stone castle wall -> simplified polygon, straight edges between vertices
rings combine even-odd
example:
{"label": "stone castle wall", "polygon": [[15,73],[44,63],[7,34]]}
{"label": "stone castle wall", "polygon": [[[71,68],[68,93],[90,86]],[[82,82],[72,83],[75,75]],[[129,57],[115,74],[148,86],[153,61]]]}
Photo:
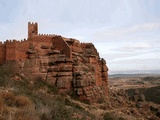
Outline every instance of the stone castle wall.
{"label": "stone castle wall", "polygon": [[10,60],[23,60],[27,59],[26,50],[27,50],[29,45],[29,41],[25,40],[21,41],[11,40],[7,40],[7,41],[2,44],[1,42],[0,47],[0,64],[2,65],[5,61]]}
{"label": "stone castle wall", "polygon": [[3,64],[5,60],[5,55],[6,57],[5,53],[6,53],[5,45],[1,43],[3,42],[0,42],[0,64]]}
{"label": "stone castle wall", "polygon": [[71,58],[72,54],[71,55],[71,50],[67,43],[65,42],[61,36],[53,35],[43,34],[39,34],[38,36],[38,24],[36,23],[30,23],[29,21],[28,26],[28,39],[26,40],[21,41],[13,40],[7,40],[4,43],[0,42],[0,64],[2,64],[7,60],[23,60],[27,59],[27,56],[26,51],[28,50],[29,46],[29,44],[31,44],[37,49],[35,50],[40,50],[41,46],[41,45],[50,46],[51,46],[53,43],[55,47],[61,51],[66,52],[64,53],[68,56],[67,57]]}

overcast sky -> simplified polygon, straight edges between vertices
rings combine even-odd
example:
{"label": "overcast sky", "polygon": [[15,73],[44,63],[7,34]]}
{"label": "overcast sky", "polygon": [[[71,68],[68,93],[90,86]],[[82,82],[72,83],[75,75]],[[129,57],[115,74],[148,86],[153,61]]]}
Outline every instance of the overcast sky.
{"label": "overcast sky", "polygon": [[111,73],[115,71],[138,70],[160,70],[160,0],[0,0],[0,40],[4,41],[7,39],[15,39],[19,40],[27,37],[27,24],[29,21],[34,22],[38,22],[39,26],[39,33],[54,34],[59,34],[66,37],[70,37],[75,38],[83,42],[91,42],[95,45],[99,52],[101,57],[105,58]]}

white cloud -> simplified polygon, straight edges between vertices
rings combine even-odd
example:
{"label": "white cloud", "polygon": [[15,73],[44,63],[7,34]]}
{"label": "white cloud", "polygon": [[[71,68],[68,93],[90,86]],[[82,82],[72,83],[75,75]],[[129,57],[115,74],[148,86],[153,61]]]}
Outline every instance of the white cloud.
{"label": "white cloud", "polygon": [[98,31],[95,33],[95,37],[98,38],[106,38],[107,42],[110,39],[121,39],[121,37],[123,38],[124,36],[128,37],[133,35],[134,34],[145,33],[153,31],[160,30],[160,23],[144,23],[142,24],[138,24],[131,26],[124,26],[118,27],[108,28],[110,29],[106,28],[105,30],[103,29],[102,31]]}
{"label": "white cloud", "polygon": [[134,43],[130,42],[129,44],[124,44],[124,46],[120,47],[115,48],[117,49],[111,49],[116,52],[116,51],[119,52],[125,52],[123,53],[129,52],[129,53],[133,52],[137,52],[138,50],[138,52],[145,51],[152,49],[151,46],[152,48],[151,44],[150,44],[146,42],[147,43],[142,42],[138,42]]}
{"label": "white cloud", "polygon": [[149,48],[151,46],[147,43],[134,43],[127,46],[130,48]]}
{"label": "white cloud", "polygon": [[160,23],[143,23],[145,24],[141,24],[130,27],[128,30],[129,33],[132,32],[130,33],[135,32],[142,32],[151,31],[158,30],[159,29],[160,31]]}

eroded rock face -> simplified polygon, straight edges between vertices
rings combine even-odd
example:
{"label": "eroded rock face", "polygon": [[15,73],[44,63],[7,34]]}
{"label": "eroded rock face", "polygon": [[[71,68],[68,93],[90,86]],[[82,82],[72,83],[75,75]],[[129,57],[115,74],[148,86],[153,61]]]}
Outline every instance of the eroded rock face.
{"label": "eroded rock face", "polygon": [[[72,40],[72,45],[71,43],[69,47],[71,48],[72,52],[72,58],[68,58],[63,52],[57,49],[53,49],[53,46],[45,46],[45,43],[40,46],[44,46],[37,49],[34,48],[34,51],[30,49],[27,50],[26,54],[28,54],[28,59],[25,61],[24,66],[24,71],[27,71],[27,73],[31,74],[36,77],[36,76],[40,76],[46,81],[51,84],[56,85],[59,90],[59,92],[67,94],[75,92],[78,97],[82,100],[86,100],[89,102],[95,102],[97,101],[106,95],[108,95],[108,82],[107,84],[108,72],[107,74],[108,69],[106,65],[106,63],[104,59],[100,59],[99,55],[95,48],[93,44],[89,43],[90,44],[83,43],[82,45],[79,41],[75,40]],[[66,38],[65,37],[65,42],[68,44],[71,40]],[[76,47],[75,45],[75,41],[77,45]]]}
{"label": "eroded rock face", "polygon": [[[29,31],[28,39],[24,42],[18,42],[14,41],[14,44],[8,43],[10,46],[13,46],[14,57],[10,57],[9,60],[13,60],[17,61],[20,65],[21,72],[28,77],[41,77],[45,81],[51,84],[56,86],[59,90],[59,92],[66,94],[74,93],[82,100],[86,100],[89,102],[95,102],[103,97],[108,95],[108,69],[106,65],[106,61],[100,58],[99,54],[96,49],[92,43],[80,43],[78,40],[70,38],[65,38],[61,36],[53,35],[40,35],[30,32],[31,31],[37,31],[38,34],[37,24],[29,23]],[[5,53],[6,56],[1,56],[8,62],[7,56],[11,54],[7,52],[10,51],[12,47],[7,47],[4,43],[3,47],[6,48]],[[17,46],[22,46],[18,48]]]}

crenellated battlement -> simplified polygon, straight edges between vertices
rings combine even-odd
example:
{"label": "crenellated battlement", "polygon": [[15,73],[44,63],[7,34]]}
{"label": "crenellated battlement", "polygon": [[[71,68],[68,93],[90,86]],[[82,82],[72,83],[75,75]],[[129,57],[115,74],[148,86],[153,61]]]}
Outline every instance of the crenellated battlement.
{"label": "crenellated battlement", "polygon": [[5,40],[7,41],[3,43],[9,44],[7,43],[11,44],[14,44],[18,42],[18,41],[14,39],[12,40]]}
{"label": "crenellated battlement", "polygon": [[34,22],[30,23],[32,22],[28,22],[28,38],[32,39],[31,38],[35,35],[38,35],[38,23],[37,22],[33,23]]}
{"label": "crenellated battlement", "polygon": [[24,39],[26,38],[22,39],[19,41],[17,42],[28,42],[28,39]]}
{"label": "crenellated battlement", "polygon": [[0,40],[0,46],[4,46],[5,44],[5,42],[1,42]]}
{"label": "crenellated battlement", "polygon": [[38,25],[38,23],[36,22],[28,22],[28,25]]}
{"label": "crenellated battlement", "polygon": [[19,43],[28,42],[28,39],[24,39],[26,38],[19,40],[12,39],[11,41],[11,39],[9,40],[7,39],[6,41],[2,42],[0,42],[0,45],[13,44]]}
{"label": "crenellated battlement", "polygon": [[52,37],[56,36],[60,36],[62,35],[52,34],[38,34],[38,36],[47,36]]}

